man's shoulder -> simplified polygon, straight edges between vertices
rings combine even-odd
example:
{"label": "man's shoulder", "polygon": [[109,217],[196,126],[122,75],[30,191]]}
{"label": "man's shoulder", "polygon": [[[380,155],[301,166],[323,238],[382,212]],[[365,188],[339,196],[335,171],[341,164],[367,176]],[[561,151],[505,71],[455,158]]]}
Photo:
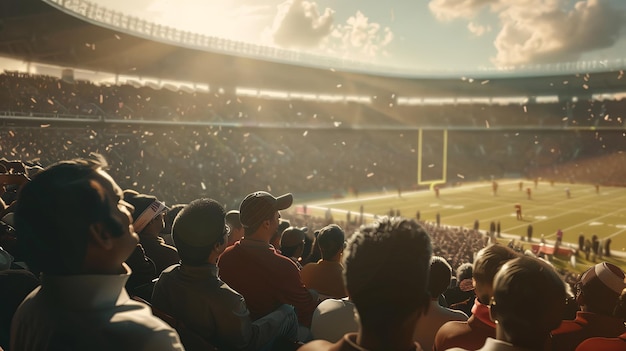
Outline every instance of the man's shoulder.
{"label": "man's shoulder", "polygon": [[[15,341],[19,350],[27,338],[34,338],[33,345],[41,345],[48,344],[61,337],[65,338],[70,337],[73,343],[89,349],[108,348],[122,350],[183,350],[177,332],[166,323],[153,315],[149,307],[137,301],[129,300],[110,309],[83,311],[74,311],[49,305],[47,298],[36,290],[27,297],[16,313],[14,321],[14,329],[17,336]],[[101,339],[107,341],[102,345],[92,344]],[[73,330],[71,336],[67,334],[67,330]],[[106,334],[106,340],[102,339]]]}

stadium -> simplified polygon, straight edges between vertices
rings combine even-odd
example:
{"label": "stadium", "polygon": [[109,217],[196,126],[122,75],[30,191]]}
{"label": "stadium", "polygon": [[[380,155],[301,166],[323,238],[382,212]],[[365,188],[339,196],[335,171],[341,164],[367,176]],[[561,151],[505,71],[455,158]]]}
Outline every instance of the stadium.
{"label": "stadium", "polygon": [[[399,70],[380,72],[360,61],[322,56],[198,34],[150,22],[82,0],[6,0],[0,6],[0,56],[28,63],[29,72],[6,70],[0,75],[0,157],[45,166],[61,160],[100,154],[110,163],[109,172],[121,187],[156,196],[170,204],[184,204],[201,197],[215,198],[228,209],[237,209],[245,194],[261,189],[275,194],[294,193],[294,207],[283,215],[302,226],[317,227],[334,220],[349,232],[384,215],[414,217],[428,223],[477,230],[488,235],[491,223],[498,223],[498,239],[522,251],[556,243],[556,231],[563,231],[563,245],[574,253],[551,256],[555,266],[571,275],[583,272],[595,263],[597,254],[584,256],[580,236],[591,239],[615,253],[603,259],[626,269],[626,212],[622,205],[626,199],[626,84],[624,60],[564,63],[499,72],[486,70],[469,74],[406,74]],[[440,247],[434,253],[448,254],[454,268],[473,259],[472,252],[455,255]],[[523,218],[516,218],[514,205],[523,207]],[[529,224],[534,228],[533,240],[527,240]]]}

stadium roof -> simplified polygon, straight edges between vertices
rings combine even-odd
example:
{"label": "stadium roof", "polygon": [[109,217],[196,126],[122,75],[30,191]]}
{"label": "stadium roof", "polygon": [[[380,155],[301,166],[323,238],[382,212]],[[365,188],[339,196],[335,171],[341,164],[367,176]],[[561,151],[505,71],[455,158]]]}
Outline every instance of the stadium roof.
{"label": "stadium roof", "polygon": [[[81,16],[60,6],[53,6],[38,0],[4,0],[0,5],[0,55],[27,61],[126,75],[198,82],[230,90],[236,87],[252,87],[260,89],[302,91],[330,94],[391,95],[430,97],[484,97],[557,95],[562,96],[585,96],[626,91],[626,78],[618,71],[571,74],[563,74],[548,76],[504,77],[488,73],[472,77],[412,77],[366,73],[355,70],[333,68],[332,64],[322,62],[319,67],[306,66],[300,63],[256,58],[249,51],[263,49],[247,44],[232,42],[223,42],[227,47],[220,51],[195,48],[185,44],[194,33],[183,33],[186,37],[172,37],[165,40],[157,36],[129,31],[121,22],[129,19],[123,14],[113,14],[113,20],[121,23],[117,27],[94,20],[94,16]],[[135,28],[148,24],[134,23]],[[60,4],[64,0],[54,0]]]}

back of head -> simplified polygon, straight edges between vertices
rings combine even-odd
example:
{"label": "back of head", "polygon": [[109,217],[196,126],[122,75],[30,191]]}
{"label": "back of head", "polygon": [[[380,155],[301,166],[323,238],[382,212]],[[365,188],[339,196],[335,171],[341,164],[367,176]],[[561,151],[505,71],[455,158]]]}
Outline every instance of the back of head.
{"label": "back of head", "polygon": [[597,264],[584,272],[577,284],[577,301],[586,311],[606,315],[612,315],[620,294],[626,286],[624,282],[625,274],[619,267],[607,262],[603,262]]}
{"label": "back of head", "polygon": [[508,341],[521,346],[529,347],[542,344],[548,336],[551,330],[555,329],[560,324],[565,306],[565,285],[552,266],[537,258],[524,256],[505,262],[495,277],[493,285],[493,295],[490,308],[492,317],[508,337]]}
{"label": "back of head", "polygon": [[119,224],[111,219],[110,210],[106,196],[106,192],[101,183],[104,179],[98,172],[102,166],[100,162],[89,160],[72,160],[59,162],[36,174],[30,182],[26,183],[20,191],[15,211],[15,227],[26,263],[32,271],[54,274],[78,274],[81,270],[85,259],[89,228],[94,223],[101,222],[110,227],[112,235],[122,235],[123,231]]}
{"label": "back of head", "polygon": [[502,265],[506,262],[519,256],[519,255],[509,248],[505,246],[497,244],[493,244],[482,249],[477,254],[473,267],[473,278],[476,284],[476,293],[478,298],[481,303],[485,304],[489,303],[492,287],[494,277]]}
{"label": "back of head", "polygon": [[280,248],[280,241],[283,231],[290,227],[291,225],[290,221],[286,219],[280,218],[279,220],[279,224],[276,231],[273,235],[270,241],[276,248]]}
{"label": "back of head", "polygon": [[208,263],[208,259],[215,246],[224,244],[226,240],[225,211],[221,204],[214,200],[205,198],[192,201],[181,210],[175,219],[172,228],[172,236],[180,257],[183,264],[198,266]]}
{"label": "back of head", "polygon": [[464,280],[473,278],[473,264],[469,263],[462,263],[456,270],[456,274],[457,282],[459,283]]}
{"label": "back of head", "polygon": [[445,292],[445,290],[449,287],[451,279],[452,273],[451,275],[452,270],[450,265],[448,263],[444,258],[437,256],[433,256],[431,260],[428,285],[428,290],[431,298],[436,298]]}
{"label": "back of head", "polygon": [[164,228],[162,231],[163,234],[171,234],[173,222],[176,217],[181,210],[185,207],[185,204],[177,204],[172,206],[166,211],[164,220],[165,224]]}
{"label": "back of head", "polygon": [[344,254],[344,279],[349,296],[357,308],[362,325],[369,324],[384,324],[400,320],[417,311],[421,313],[427,309],[430,299],[427,289],[429,268],[432,249],[430,238],[425,229],[415,221],[397,218],[383,218],[378,222],[361,227],[350,239]]}
{"label": "back of head", "polygon": [[336,256],[339,252],[343,251],[345,243],[345,234],[342,228],[335,224],[331,224],[319,230],[316,240],[316,242],[319,247],[321,254],[322,259],[329,260]]}
{"label": "back of head", "polygon": [[[301,228],[290,226],[283,231],[281,235],[280,244],[280,249],[283,255],[290,257],[294,257],[298,251],[298,250],[302,250],[303,248],[306,236],[305,232],[309,229],[305,227]],[[302,252],[300,251],[300,255]]]}

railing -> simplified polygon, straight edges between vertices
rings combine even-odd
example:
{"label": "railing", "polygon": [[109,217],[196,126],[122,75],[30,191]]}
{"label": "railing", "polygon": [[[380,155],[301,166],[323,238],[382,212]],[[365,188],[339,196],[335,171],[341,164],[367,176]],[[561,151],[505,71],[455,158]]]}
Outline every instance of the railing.
{"label": "railing", "polygon": [[463,74],[473,76],[485,75],[540,74],[584,73],[626,69],[626,59],[582,61],[542,64],[535,64],[506,67],[478,67],[474,70],[430,70],[413,67],[385,66],[347,59],[320,55],[304,52],[259,45],[199,34],[174,28],[151,22],[116,11],[108,9],[86,0],[42,0],[64,12],[101,26],[116,30],[120,30],[133,35],[177,46],[212,52],[216,52],[285,63],[295,63],[308,66],[370,73],[375,72],[394,75],[412,75],[419,76],[432,75],[439,76]]}

